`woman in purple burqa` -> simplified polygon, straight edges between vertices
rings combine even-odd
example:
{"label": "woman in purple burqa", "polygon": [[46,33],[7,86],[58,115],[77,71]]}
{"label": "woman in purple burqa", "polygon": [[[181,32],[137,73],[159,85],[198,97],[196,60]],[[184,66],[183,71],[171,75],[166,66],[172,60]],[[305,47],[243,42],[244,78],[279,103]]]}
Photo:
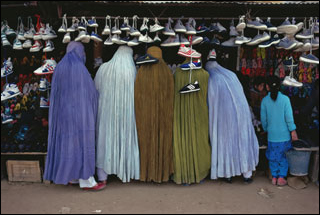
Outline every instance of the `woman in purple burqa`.
{"label": "woman in purple burqa", "polygon": [[98,102],[98,94],[93,81],[85,65],[86,57],[83,44],[76,42],[70,42],[67,48],[67,53],[57,65],[53,76],[50,100],[49,121],[48,152],[45,170],[44,179],[52,181],[56,184],[67,184],[72,181],[79,180],[80,188],[92,188],[98,186],[93,177],[95,170],[95,130]]}

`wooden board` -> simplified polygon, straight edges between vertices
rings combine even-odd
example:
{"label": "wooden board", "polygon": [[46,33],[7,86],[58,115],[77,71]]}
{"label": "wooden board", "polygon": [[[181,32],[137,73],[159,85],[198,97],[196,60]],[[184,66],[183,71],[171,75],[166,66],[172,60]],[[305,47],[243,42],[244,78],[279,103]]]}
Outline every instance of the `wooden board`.
{"label": "wooden board", "polygon": [[7,163],[8,180],[14,182],[41,182],[41,174],[39,161],[32,161],[12,160],[8,160]]}

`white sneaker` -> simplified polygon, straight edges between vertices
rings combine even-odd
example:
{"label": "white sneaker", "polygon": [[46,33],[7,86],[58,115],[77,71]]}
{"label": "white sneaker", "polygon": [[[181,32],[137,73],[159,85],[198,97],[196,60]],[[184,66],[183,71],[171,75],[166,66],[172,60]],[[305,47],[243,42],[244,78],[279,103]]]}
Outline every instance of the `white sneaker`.
{"label": "white sneaker", "polygon": [[[111,18],[108,14],[108,16],[106,16],[106,24],[104,30],[102,31],[102,35],[107,35],[111,33],[111,28],[110,30],[111,22]],[[109,26],[108,23],[108,19],[109,21]]]}
{"label": "white sneaker", "polygon": [[153,40],[155,42],[161,42],[161,40],[158,34],[158,33],[157,31],[156,35]]}
{"label": "white sneaker", "polygon": [[140,26],[140,30],[141,32],[146,31],[149,29],[147,24],[148,24],[149,19],[145,17],[143,21],[143,23],[141,27]]}
{"label": "white sneaker", "polygon": [[43,48],[43,52],[51,52],[55,49],[54,46],[53,42],[49,40],[47,42],[46,40],[46,45],[44,49]]}
{"label": "white sneaker", "polygon": [[17,85],[15,84],[7,84],[4,91],[1,94],[1,102],[15,97],[21,94],[21,93]]}
{"label": "white sneaker", "polygon": [[165,27],[161,26],[157,18],[155,18],[155,24],[151,26],[150,27],[150,32],[157,32],[163,30],[164,28]]}
{"label": "white sneaker", "polygon": [[182,44],[179,49],[178,54],[179,55],[186,57],[193,58],[201,58],[201,54],[194,50],[189,47],[186,47],[186,46]]}
{"label": "white sneaker", "polygon": [[31,48],[32,47],[32,43],[30,39],[27,39],[22,45],[23,48]]}
{"label": "white sneaker", "polygon": [[20,40],[16,38],[14,41],[13,45],[13,49],[16,50],[22,50],[23,49],[22,44]]}
{"label": "white sneaker", "polygon": [[45,40],[49,40],[57,38],[57,36],[55,32],[49,24],[48,25],[47,23],[46,28],[43,34],[42,35],[42,39]]}
{"label": "white sneaker", "polygon": [[148,43],[152,43],[153,41],[148,35],[148,34],[144,35],[140,35],[139,39],[138,40],[139,42]]}
{"label": "white sneaker", "polygon": [[239,33],[240,32],[246,28],[246,24],[244,20],[245,18],[245,16],[241,16],[239,19],[239,22],[237,26],[236,25],[236,29]]}
{"label": "white sneaker", "polygon": [[113,45],[114,43],[112,40],[111,33],[108,38],[105,40],[104,45]]}
{"label": "white sneaker", "polygon": [[120,36],[118,34],[114,34],[112,37],[111,41],[114,43],[119,44],[120,40]]}
{"label": "white sneaker", "polygon": [[69,32],[65,34],[63,39],[62,43],[69,43],[71,41],[71,37]]}
{"label": "white sneaker", "polygon": [[34,72],[35,75],[42,75],[53,74],[55,68],[57,64],[55,60],[53,58],[45,60],[45,63],[40,67],[36,70]]}
{"label": "white sneaker", "polygon": [[132,39],[132,40],[128,42],[128,46],[136,46],[140,44],[138,38],[139,37],[134,37],[134,39]]}
{"label": "white sneaker", "polygon": [[3,78],[13,73],[13,67],[10,56],[8,59],[4,61],[3,66],[1,68],[1,78]]}
{"label": "white sneaker", "polygon": [[288,76],[286,76],[283,82],[283,85],[287,86],[298,87],[302,87],[303,85],[304,84],[297,81],[292,77]]}
{"label": "white sneaker", "polygon": [[48,82],[46,78],[41,78],[39,87],[39,91],[47,91],[48,87]]}
{"label": "white sneaker", "polygon": [[85,32],[85,36],[82,37],[84,38],[80,41],[83,43],[89,43],[91,39],[91,35],[86,31]]}
{"label": "white sneaker", "polygon": [[80,31],[78,35],[75,39],[76,42],[82,41],[84,38],[85,36],[86,38],[86,32],[84,31]]}
{"label": "white sneaker", "polygon": [[62,21],[62,25],[61,26],[58,30],[59,33],[66,33],[67,31],[67,23],[66,14],[64,14]]}
{"label": "white sneaker", "polygon": [[36,52],[40,51],[43,47],[42,43],[38,40],[36,40],[33,45],[30,49],[30,52]]}

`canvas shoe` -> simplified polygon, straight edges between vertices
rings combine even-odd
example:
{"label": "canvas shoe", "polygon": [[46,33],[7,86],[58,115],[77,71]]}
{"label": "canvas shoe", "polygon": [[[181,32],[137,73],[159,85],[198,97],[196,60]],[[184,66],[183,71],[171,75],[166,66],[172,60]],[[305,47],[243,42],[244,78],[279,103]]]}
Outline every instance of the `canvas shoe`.
{"label": "canvas shoe", "polygon": [[161,26],[157,18],[156,17],[154,22],[156,23],[154,25],[150,26],[150,32],[156,32],[161,31],[166,27]]}
{"label": "canvas shoe", "polygon": [[129,21],[128,17],[124,17],[124,22],[121,26],[121,28],[120,26],[121,31],[130,31],[131,28],[129,24]]}
{"label": "canvas shoe", "polygon": [[3,65],[1,68],[1,78],[3,78],[13,73],[13,67],[10,56],[7,60],[4,60]]}
{"label": "canvas shoe", "polygon": [[91,39],[91,38],[90,34],[86,31],[85,32],[85,36],[82,37],[84,38],[80,41],[83,43],[89,43]]}
{"label": "canvas shoe", "polygon": [[32,43],[30,39],[27,39],[22,45],[23,48],[31,48],[32,47]]}
{"label": "canvas shoe", "polygon": [[271,18],[269,17],[266,19],[268,20],[263,23],[267,26],[267,30],[273,32],[277,32],[277,27],[273,26],[271,22]]}
{"label": "canvas shoe", "polygon": [[235,44],[240,45],[247,43],[251,41],[251,38],[250,38],[243,36],[237,36],[235,42]]}
{"label": "canvas shoe", "polygon": [[283,23],[279,26],[277,28],[277,33],[280,34],[286,33],[287,34],[292,34],[298,30],[298,26],[293,24],[289,21],[289,17],[287,17]]}
{"label": "canvas shoe", "polygon": [[160,33],[158,32],[156,32],[156,35],[153,40],[155,42],[161,42],[161,40],[158,34]]}
{"label": "canvas shoe", "polygon": [[199,61],[196,62],[188,63],[180,65],[181,70],[185,70],[184,71],[186,70],[195,69],[201,69],[202,67],[202,63]]}
{"label": "canvas shoe", "polygon": [[102,42],[103,41],[99,35],[94,32],[92,32],[90,38],[92,40],[98,42]]}
{"label": "canvas shoe", "polygon": [[134,37],[133,39],[128,42],[128,46],[136,46],[140,44],[139,39],[138,41],[138,37]]}
{"label": "canvas shoe", "polygon": [[239,21],[239,22],[236,27],[236,30],[239,32],[243,31],[246,27],[245,18],[245,16],[240,16]]}
{"label": "canvas shoe", "polygon": [[294,50],[294,52],[307,52],[311,50],[309,49],[312,49],[311,41],[308,39],[306,39],[301,47]]}
{"label": "canvas shoe", "polygon": [[87,28],[87,23],[88,23],[85,18],[86,17],[81,17],[81,18],[80,22],[79,22],[76,30],[81,31],[81,30],[85,31]]}
{"label": "canvas shoe", "polygon": [[[111,18],[108,14],[108,16],[106,16],[106,24],[102,33],[102,35],[107,35],[111,33],[111,28],[110,30],[111,22]],[[109,24],[108,22],[109,20]]]}
{"label": "canvas shoe", "polygon": [[77,37],[75,39],[76,42],[82,41],[84,38],[85,36],[86,38],[86,31],[79,31],[79,33]]}
{"label": "canvas shoe", "polygon": [[239,33],[237,32],[235,27],[234,26],[230,26],[230,30],[229,34],[232,38],[233,37],[239,36]]}
{"label": "canvas shoe", "polygon": [[180,36],[180,44],[189,45],[190,45],[190,43],[188,39],[182,34]]}
{"label": "canvas shoe", "polygon": [[209,53],[208,58],[207,56],[208,61],[210,59],[216,59],[217,55],[215,49],[212,49]]}
{"label": "canvas shoe", "polygon": [[187,47],[184,45],[182,43],[179,49],[178,54],[179,55],[190,58],[201,58],[201,54],[194,50],[189,47]]}
{"label": "canvas shoe", "polygon": [[15,84],[7,84],[4,91],[1,94],[1,102],[15,97],[21,94],[21,93],[17,85]]}
{"label": "canvas shoe", "polygon": [[32,23],[30,25],[30,29],[24,33],[24,37],[27,39],[33,39],[33,38],[36,33],[36,32]]}
{"label": "canvas shoe", "polygon": [[140,35],[139,39],[138,40],[139,42],[148,43],[152,43],[153,41],[148,35],[148,34],[144,35]]}
{"label": "canvas shoe", "polygon": [[306,63],[315,64],[319,64],[319,59],[315,56],[311,54],[304,54],[300,56],[299,60]]}
{"label": "canvas shoe", "polygon": [[138,65],[150,63],[157,63],[159,60],[156,58],[155,58],[149,54],[145,54],[147,55],[144,55],[140,57],[136,60],[136,64]]}
{"label": "canvas shoe", "polygon": [[16,32],[7,25],[7,30],[6,28],[5,34],[10,37],[12,36],[16,36]]}
{"label": "canvas shoe", "polygon": [[281,49],[290,50],[295,48],[297,44],[297,43],[292,40],[290,40],[286,37],[282,39],[281,39],[279,43],[276,47],[277,49]]}
{"label": "canvas shoe", "polygon": [[25,36],[24,38],[24,33],[25,33],[23,24],[21,23],[20,29],[18,33],[18,36],[17,36],[19,40],[26,40]]}
{"label": "canvas shoe", "polygon": [[71,40],[70,32],[69,32],[65,34],[63,39],[62,43],[69,43]]}
{"label": "canvas shoe", "polygon": [[130,32],[130,36],[137,37],[141,36],[141,34],[135,27],[131,27]]}
{"label": "canvas shoe", "polygon": [[181,20],[182,19],[178,19],[174,27],[174,31],[177,33],[185,33],[187,32],[186,28],[183,24]]}
{"label": "canvas shoe", "polygon": [[116,17],[114,21],[115,23],[114,27],[112,27],[112,31],[111,29],[112,34],[119,34],[120,35],[121,34],[121,30],[119,28],[119,17]]}
{"label": "canvas shoe", "polygon": [[278,35],[276,33],[273,38],[260,44],[259,43],[259,48],[267,48],[273,45],[278,45],[276,44],[280,43],[280,39]]}
{"label": "canvas shoe", "polygon": [[147,32],[149,28],[148,27],[148,23],[149,19],[145,17],[143,20],[143,23],[141,27],[140,28],[140,32],[144,32],[143,33]]}
{"label": "canvas shoe", "polygon": [[260,30],[267,30],[268,26],[267,28],[267,24],[266,26],[259,17],[256,17],[256,20],[250,21],[247,22],[247,27],[252,28],[254,28]]}
{"label": "canvas shoe", "polygon": [[6,34],[2,33],[1,34],[1,41],[3,46],[11,46],[11,44],[7,39]]}
{"label": "canvas shoe", "polygon": [[47,40],[51,40],[57,38],[57,36],[55,32],[52,28],[53,27],[48,26],[50,25],[48,23],[47,26],[43,34],[42,35],[42,39],[46,41]]}
{"label": "canvas shoe", "polygon": [[203,41],[203,37],[199,36],[192,36],[192,45],[196,45],[202,42]]}
{"label": "canvas shoe", "polygon": [[50,107],[50,103],[49,100],[44,97],[41,97],[40,100],[40,108],[49,108]]}
{"label": "canvas shoe", "polygon": [[68,28],[67,29],[67,33],[75,32],[77,29],[79,21],[76,17],[73,17],[72,20],[72,25]]}
{"label": "canvas shoe", "polygon": [[113,45],[114,43],[112,40],[111,33],[108,38],[105,40],[104,45]]}
{"label": "canvas shoe", "polygon": [[192,83],[188,84],[182,88],[179,92],[182,94],[185,94],[195,92],[200,91],[200,87],[198,81],[194,81],[196,82],[193,84]]}
{"label": "canvas shoe", "polygon": [[47,40],[49,41],[46,41],[46,45],[44,49],[43,48],[43,52],[52,52],[55,48],[53,42],[51,40]]}
{"label": "canvas shoe", "polygon": [[171,24],[172,22],[173,24],[173,20],[170,18],[168,18],[168,23],[165,24],[165,28],[163,32],[161,32],[165,35],[170,36],[175,36],[176,34],[174,30],[172,29]]}
{"label": "canvas shoe", "polygon": [[114,34],[111,39],[112,42],[116,44],[119,44],[120,40],[120,36],[118,34]]}
{"label": "canvas shoe", "polygon": [[230,39],[226,41],[221,44],[222,46],[231,47],[237,47],[237,43],[236,45],[235,42],[236,38],[235,37],[231,37]]}
{"label": "canvas shoe", "polygon": [[67,20],[66,15],[65,13],[62,19],[62,24],[60,28],[58,30],[59,33],[66,33],[67,31]]}
{"label": "canvas shoe", "polygon": [[56,61],[52,58],[50,59],[45,60],[44,64],[36,70],[34,72],[35,75],[44,75],[53,74],[56,66],[57,65]]}
{"label": "canvas shoe", "polygon": [[46,78],[41,78],[40,80],[39,91],[47,91],[48,89],[48,82]]}
{"label": "canvas shoe", "polygon": [[13,45],[13,49],[16,50],[22,50],[23,49],[22,44],[20,40],[16,38],[14,41]]}
{"label": "canvas shoe", "polygon": [[171,36],[160,45],[160,46],[165,47],[169,47],[180,46],[180,43],[179,36],[177,33],[176,36]]}
{"label": "canvas shoe", "polygon": [[197,33],[195,29],[196,23],[194,19],[193,18],[189,18],[189,19],[185,26],[186,26],[186,30],[187,30],[186,34],[191,35],[196,35],[196,33]]}
{"label": "canvas shoe", "polygon": [[261,34],[259,34],[253,38],[250,42],[246,43],[248,45],[258,45],[260,43],[270,40],[271,37],[270,36],[268,33],[264,32],[261,36]]}
{"label": "canvas shoe", "polygon": [[88,20],[88,25],[89,27],[93,27],[96,28],[100,26],[98,25],[94,16],[92,16],[92,19]]}
{"label": "canvas shoe", "polygon": [[296,24],[296,21],[294,16],[292,19],[292,23],[291,21],[292,24],[297,26],[297,30],[292,32],[292,33],[289,34],[293,36],[303,28],[304,24],[303,22],[300,22]]}
{"label": "canvas shoe", "polygon": [[311,29],[304,29],[303,31],[295,36],[297,39],[309,39],[313,38],[313,34],[311,33]]}
{"label": "canvas shoe", "polygon": [[36,40],[33,45],[30,49],[30,52],[36,52],[40,51],[43,47],[42,43],[38,40]]}
{"label": "canvas shoe", "polygon": [[40,27],[41,26],[38,32],[35,33],[33,37],[33,40],[41,40],[42,38],[42,34],[46,33],[45,32],[45,28],[44,24],[40,23]]}

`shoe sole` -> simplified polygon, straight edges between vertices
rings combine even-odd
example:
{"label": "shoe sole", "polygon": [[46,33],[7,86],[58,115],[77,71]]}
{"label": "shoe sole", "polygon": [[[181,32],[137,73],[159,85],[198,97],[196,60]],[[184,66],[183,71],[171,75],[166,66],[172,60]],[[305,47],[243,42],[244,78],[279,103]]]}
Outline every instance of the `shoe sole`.
{"label": "shoe sole", "polygon": [[130,46],[136,46],[140,44],[141,43],[131,43],[129,41],[127,45]]}
{"label": "shoe sole", "polygon": [[37,50],[39,49],[35,50],[30,50],[30,52],[38,52],[42,49]]}
{"label": "shoe sole", "polygon": [[202,69],[202,67],[188,68],[181,68],[180,66],[181,70],[186,71],[190,70],[191,68],[193,70]]}
{"label": "shoe sole", "polygon": [[137,65],[148,63],[156,63],[159,61],[151,60],[146,60],[148,61],[136,62]]}
{"label": "shoe sole", "polygon": [[98,42],[102,42],[103,40],[99,38],[95,37],[90,37],[91,40]]}
{"label": "shoe sole", "polygon": [[130,31],[130,28],[120,28],[121,31]]}
{"label": "shoe sole", "polygon": [[10,119],[8,120],[2,121],[2,124],[6,124],[12,122],[13,120],[14,119]]}
{"label": "shoe sole", "polygon": [[303,83],[302,85],[296,85],[290,82],[284,81],[283,80],[283,85],[286,86],[292,87],[296,87],[300,88],[303,87]]}
{"label": "shoe sole", "polygon": [[188,31],[184,34],[191,35],[196,35],[198,33],[195,31]]}
{"label": "shoe sole", "polygon": [[159,29],[151,30],[149,31],[152,33],[153,33],[164,30],[164,28],[157,28]]}
{"label": "shoe sole", "polygon": [[119,31],[113,31],[112,34],[121,34],[123,32]]}
{"label": "shoe sole", "polygon": [[138,37],[141,36],[141,33],[137,32],[138,33],[133,33],[131,34],[130,32],[130,36],[134,37]]}
{"label": "shoe sole", "polygon": [[295,37],[298,39],[312,39],[313,37],[313,35],[307,35],[309,36],[301,35],[296,35]]}
{"label": "shoe sole", "polygon": [[12,72],[6,75],[0,77],[3,78],[4,78],[14,73]]}
{"label": "shoe sole", "polygon": [[173,32],[171,33],[165,32],[163,32],[163,35],[170,36],[174,36],[177,35]]}
{"label": "shoe sole", "polygon": [[271,45],[275,45],[279,43],[280,41],[279,39],[278,41],[274,41],[267,45],[259,45],[259,48],[267,48],[273,46]]}
{"label": "shoe sole", "polygon": [[103,30],[102,35],[109,35],[111,33],[110,30],[108,31],[104,31]]}
{"label": "shoe sole", "polygon": [[179,46],[182,44],[178,43],[172,43],[168,44],[162,44],[159,46],[166,47],[170,47]]}
{"label": "shoe sole", "polygon": [[49,106],[41,106],[40,104],[40,108],[49,108]]}
{"label": "shoe sole", "polygon": [[283,49],[288,50],[289,50],[293,49],[298,45],[295,43],[290,46],[286,48]]}
{"label": "shoe sole", "polygon": [[104,45],[113,45],[114,43],[113,42],[111,43],[108,42],[107,44],[105,41]]}
{"label": "shoe sole", "polygon": [[277,32],[277,27],[270,27],[272,28],[267,28],[267,30],[273,32]]}
{"label": "shoe sole", "polygon": [[184,29],[182,29],[178,30],[180,29],[175,30],[177,29],[173,30],[177,33],[184,33],[188,32]]}
{"label": "shoe sole", "polygon": [[37,36],[33,37],[33,40],[41,40],[42,38],[42,36]]}
{"label": "shoe sole", "polygon": [[299,60],[307,63],[315,64],[319,64],[319,61],[311,60],[307,58],[301,57],[300,56]]}
{"label": "shoe sole", "polygon": [[199,38],[197,39],[193,41],[192,40],[192,45],[196,45],[202,42],[203,40],[203,38]]}
{"label": "shoe sole", "polygon": [[20,91],[19,93],[16,93],[8,97],[7,97],[4,99],[2,100],[1,98],[1,102],[4,101],[8,100],[9,99],[13,98],[19,95],[21,95]]}
{"label": "shoe sole", "polygon": [[40,73],[35,73],[34,71],[34,74],[39,76],[42,75],[47,75],[55,73],[54,72]]}
{"label": "shoe sole", "polygon": [[277,28],[277,32],[281,34],[285,33],[287,34],[291,34],[295,33],[298,29],[299,28],[295,25],[290,25],[286,26],[281,26]]}
{"label": "shoe sole", "polygon": [[22,45],[21,47],[13,47],[14,50],[22,50],[23,49]]}
{"label": "shoe sole", "polygon": [[200,56],[193,56],[191,57],[191,56],[181,52],[178,52],[178,55],[181,55],[185,57],[192,58],[198,59],[201,58],[201,54]]}
{"label": "shoe sole", "polygon": [[257,26],[249,24],[247,24],[248,29],[249,28],[252,28],[260,30],[267,30],[267,26]]}
{"label": "shoe sole", "polygon": [[88,25],[88,27],[98,27],[98,24],[91,24],[93,25]]}
{"label": "shoe sole", "polygon": [[179,93],[181,94],[185,94],[195,92],[200,91],[200,87],[199,89],[192,90],[181,92]]}

